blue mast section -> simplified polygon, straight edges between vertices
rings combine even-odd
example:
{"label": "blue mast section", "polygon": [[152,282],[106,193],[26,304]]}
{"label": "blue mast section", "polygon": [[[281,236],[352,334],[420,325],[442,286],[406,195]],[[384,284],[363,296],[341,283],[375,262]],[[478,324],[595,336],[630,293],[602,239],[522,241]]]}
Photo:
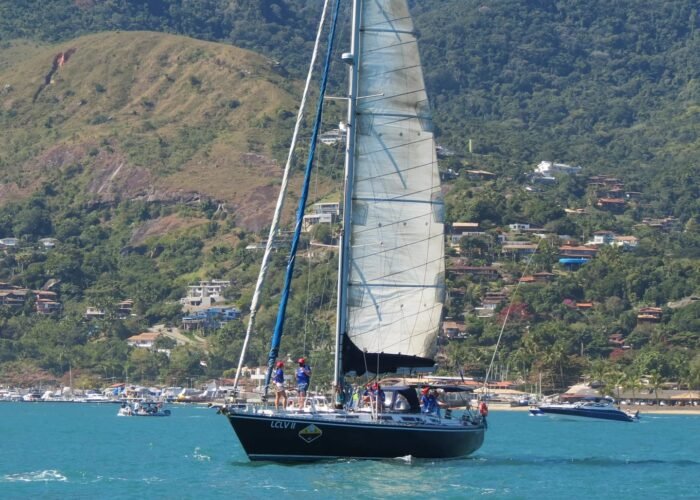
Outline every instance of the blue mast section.
{"label": "blue mast section", "polygon": [[274,331],[268,356],[268,364],[265,382],[264,397],[266,397],[273,369],[278,356],[283,332],[286,309],[290,291],[297,250],[299,243],[305,208],[307,201],[317,141],[322,119],[324,97],[327,85],[332,56],[335,33],[339,10],[340,0],[336,0],[333,8],[333,12],[328,39],[328,44],[322,77],[316,115],[311,140],[305,171],[304,181],[296,215],[296,223],[287,266],[284,286],[281,297]]}

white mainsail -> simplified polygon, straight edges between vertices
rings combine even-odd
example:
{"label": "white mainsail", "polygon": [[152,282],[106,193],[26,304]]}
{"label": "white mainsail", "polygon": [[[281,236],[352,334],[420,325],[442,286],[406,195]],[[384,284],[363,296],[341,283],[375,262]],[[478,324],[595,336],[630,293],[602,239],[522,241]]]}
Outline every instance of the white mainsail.
{"label": "white mainsail", "polygon": [[440,194],[439,176],[429,108],[414,29],[405,0],[367,0],[361,3],[357,68],[359,72],[355,124],[354,181],[352,189],[352,215],[348,286],[346,336],[363,352],[397,354],[425,357],[430,356],[438,330],[443,305],[444,285],[444,243],[443,206]]}

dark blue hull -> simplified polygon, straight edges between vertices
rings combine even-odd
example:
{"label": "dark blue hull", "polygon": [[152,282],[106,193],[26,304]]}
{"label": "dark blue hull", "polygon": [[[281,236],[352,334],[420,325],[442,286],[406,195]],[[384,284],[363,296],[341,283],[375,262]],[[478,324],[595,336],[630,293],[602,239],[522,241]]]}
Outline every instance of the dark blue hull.
{"label": "dark blue hull", "polygon": [[534,415],[555,415],[586,418],[592,418],[606,420],[632,422],[638,418],[620,410],[613,409],[609,410],[594,410],[582,408],[541,407],[529,411]]}
{"label": "dark blue hull", "polygon": [[420,458],[440,459],[464,457],[480,448],[484,439],[484,426],[471,424],[443,426],[439,425],[407,425],[343,420],[335,421],[326,417],[317,418],[312,415],[305,417],[290,417],[230,412],[226,415],[250,460],[289,461],[309,461],[339,458],[379,459],[409,456]]}

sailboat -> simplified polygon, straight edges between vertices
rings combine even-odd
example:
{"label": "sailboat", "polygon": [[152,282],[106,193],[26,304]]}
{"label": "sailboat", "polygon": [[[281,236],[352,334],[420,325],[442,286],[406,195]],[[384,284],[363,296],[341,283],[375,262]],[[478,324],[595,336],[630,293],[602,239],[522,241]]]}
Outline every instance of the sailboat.
{"label": "sailboat", "polygon": [[[351,50],[341,57],[350,66],[342,233],[339,245],[338,288],[334,382],[337,394],[349,392],[345,377],[389,373],[408,375],[434,370],[435,362],[430,358],[438,333],[444,301],[444,213],[431,119],[414,28],[405,0],[353,0]],[[464,457],[479,449],[484,440],[485,423],[480,415],[467,411],[461,416],[422,413],[416,388],[408,386],[384,387],[385,401],[361,409],[346,407],[323,412],[312,409],[278,410],[262,405],[232,404],[222,408],[250,460],[299,461],[340,458],[376,459],[408,456],[433,459]],[[286,297],[284,291],[268,361],[267,384],[278,353]],[[297,220],[297,235],[300,228],[304,198],[302,194]],[[295,237],[287,270],[288,279],[294,262]]]}

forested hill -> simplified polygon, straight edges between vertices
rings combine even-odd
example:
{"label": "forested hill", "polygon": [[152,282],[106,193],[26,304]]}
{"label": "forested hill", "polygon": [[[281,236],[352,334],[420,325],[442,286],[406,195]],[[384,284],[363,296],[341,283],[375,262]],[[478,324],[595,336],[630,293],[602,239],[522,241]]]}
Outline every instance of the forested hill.
{"label": "forested hill", "polygon": [[[412,3],[430,95],[443,142],[463,152],[470,138],[481,164],[516,175],[543,157],[577,164],[597,170],[615,170],[629,176],[627,181],[659,191],[659,210],[678,213],[678,204],[689,210],[697,210],[697,158],[700,153],[700,28],[697,3],[686,0],[665,1],[653,0],[530,1],[436,0]],[[293,76],[303,74],[322,0],[248,0],[244,1],[124,0],[20,0],[0,5],[0,39],[21,37],[49,41],[67,40],[83,33],[120,29],[165,31],[208,40],[222,41],[268,54]]]}
{"label": "forested hill", "polygon": [[[210,278],[230,280],[224,301],[246,312],[260,261],[255,253],[274,202],[299,94],[323,0],[0,0],[0,279],[0,380],[26,369],[97,377],[184,381],[188,377],[219,376],[236,364],[243,328],[239,320],[205,331],[205,342],[172,348],[172,356],[126,346],[125,339],[156,324],[183,325],[182,298],[191,284]],[[515,379],[543,373],[551,387],[564,387],[602,360],[617,381],[622,370],[635,380],[648,373],[700,388],[700,24],[696,0],[602,0],[543,1],[490,0],[410,0],[439,142],[447,151],[441,158],[448,222],[467,221],[480,224],[474,235],[450,238],[447,283],[451,293],[444,316],[462,323],[465,336],[440,341],[440,366],[451,373],[463,368],[482,375],[500,332],[499,309],[491,320],[480,317],[476,310],[517,290],[516,309],[504,333],[499,362]],[[316,375],[330,362],[328,336],[333,327],[334,251],[314,247],[311,258],[297,263],[306,276],[289,301],[285,350],[312,355]],[[342,146],[319,147],[320,178],[313,201],[325,200],[342,174]],[[283,273],[272,273],[258,319],[260,333],[272,329]],[[543,159],[582,167],[578,175],[542,178],[531,173]],[[320,224],[303,237],[331,245],[340,227]],[[596,256],[579,269],[561,262],[563,248]],[[253,339],[248,362],[263,363],[267,349],[260,335]],[[335,126],[343,111],[338,101],[328,100],[327,129]],[[342,96],[343,64],[335,65],[331,93]],[[509,230],[513,223],[538,227],[522,233]],[[86,320],[87,308],[104,315]],[[532,259],[522,257],[528,248],[538,250]],[[277,253],[274,264],[283,267],[283,252]],[[127,315],[115,305],[132,304]],[[337,52],[348,50],[348,42],[340,41]]]}

